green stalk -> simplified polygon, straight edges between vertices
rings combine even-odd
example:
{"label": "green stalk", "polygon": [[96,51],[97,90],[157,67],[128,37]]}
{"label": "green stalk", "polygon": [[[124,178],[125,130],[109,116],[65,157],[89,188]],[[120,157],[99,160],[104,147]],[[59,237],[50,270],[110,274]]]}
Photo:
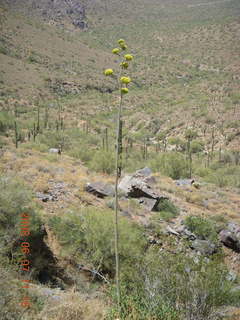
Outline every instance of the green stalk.
{"label": "green stalk", "polygon": [[115,183],[115,219],[114,223],[115,245],[115,251],[116,273],[116,288],[117,300],[118,314],[120,315],[121,302],[120,285],[120,273],[119,252],[119,238],[118,217],[118,183],[119,179],[120,147],[120,142],[119,140],[120,136],[122,111],[122,107],[123,95],[121,91],[121,84],[119,79],[121,78],[122,70],[121,68],[120,73],[118,78],[118,82],[120,93],[120,99],[118,111],[117,124],[116,145],[116,161],[115,168],[116,172]]}

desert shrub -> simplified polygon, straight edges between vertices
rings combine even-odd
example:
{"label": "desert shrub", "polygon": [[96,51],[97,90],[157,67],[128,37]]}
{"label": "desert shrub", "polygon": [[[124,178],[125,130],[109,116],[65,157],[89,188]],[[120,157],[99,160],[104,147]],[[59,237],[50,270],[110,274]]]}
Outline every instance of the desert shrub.
{"label": "desert shrub", "polygon": [[25,149],[34,150],[42,152],[47,152],[49,148],[46,144],[39,143],[38,141],[34,142],[28,142],[20,145],[20,146],[21,149]]}
{"label": "desert shrub", "polygon": [[0,150],[2,148],[7,144],[6,141],[4,141],[0,136]]}
{"label": "desert shrub", "polygon": [[212,173],[207,179],[207,181],[215,184],[219,187],[222,188],[222,187],[226,187],[228,184],[228,180],[226,176],[224,176],[220,173],[214,172],[216,173]]}
{"label": "desert shrub", "polygon": [[183,150],[187,149],[186,148],[185,142],[181,139],[178,137],[171,137],[168,139],[168,143],[171,145],[176,145],[178,151],[180,148],[180,151]]}
{"label": "desert shrub", "polygon": [[15,320],[19,319],[22,312],[21,307],[19,304],[19,288],[15,283],[14,285],[13,279],[14,275],[16,278],[16,272],[11,271],[10,269],[8,270],[5,268],[0,267],[0,272],[1,270],[0,277],[1,282],[0,299],[0,317],[1,319],[10,320]]}
{"label": "desert shrub", "polygon": [[95,152],[95,153],[92,159],[89,164],[89,167],[95,171],[110,174],[114,172],[115,165],[114,156],[112,152],[108,151],[101,151],[103,150]]}
{"label": "desert shrub", "polygon": [[179,210],[170,200],[166,199],[162,200],[161,200],[158,205],[156,210],[160,213],[155,215],[154,214],[153,220],[157,220],[162,219],[168,221],[174,218],[179,214]]}
{"label": "desert shrub", "polygon": [[240,121],[239,120],[235,120],[230,122],[226,125],[226,128],[233,128],[238,129],[240,126]]}
{"label": "desert shrub", "polygon": [[185,138],[191,140],[195,139],[198,135],[199,134],[195,131],[191,129],[187,129],[185,133]]}
{"label": "desert shrub", "polygon": [[0,134],[1,134],[5,133],[8,129],[12,129],[14,126],[14,120],[13,116],[6,112],[2,111],[0,113]]}
{"label": "desert shrub", "polygon": [[157,208],[158,211],[163,211],[172,213],[175,217],[176,216],[179,214],[179,210],[170,200],[166,199],[162,200],[161,200],[158,205]]}
{"label": "desert shrub", "polygon": [[8,55],[9,53],[8,49],[6,48],[2,45],[0,45],[0,54]]}
{"label": "desert shrub", "polygon": [[208,239],[214,241],[218,240],[217,239],[217,231],[215,223],[209,219],[204,218],[199,216],[188,216],[185,220],[184,222],[187,228],[192,232],[198,237],[202,239]]}
{"label": "desert shrub", "polygon": [[199,140],[194,140],[191,142],[190,149],[192,153],[198,153],[203,151],[204,149],[204,142],[203,142]]}
{"label": "desert shrub", "polygon": [[214,215],[209,217],[209,220],[211,220],[215,226],[215,228],[217,232],[217,233],[224,229],[226,227],[227,221],[226,217],[222,214],[221,215],[217,214],[219,215]]}
{"label": "desert shrub", "polygon": [[204,180],[211,183],[215,184],[219,187],[225,187],[227,186],[239,188],[240,186],[240,168],[239,166],[231,165],[232,166],[224,167],[220,166],[216,166],[215,170],[212,170],[210,174],[204,177]]}
{"label": "desert shrub", "polygon": [[[31,305],[28,309],[21,307],[20,303],[26,295],[26,289],[21,288],[22,284],[19,280],[19,274],[12,266],[8,266],[4,268],[0,266],[0,280],[1,284],[0,297],[0,319],[9,320],[17,320],[22,319],[26,320],[37,319],[37,315],[41,309],[43,304],[41,298],[33,291],[28,291],[28,294]],[[1,266],[1,260],[0,263]]]}
{"label": "desert shrub", "polygon": [[[19,272],[19,259],[22,255],[19,249],[20,233],[20,213],[28,213],[30,217],[29,220],[29,225],[30,235],[28,241],[33,245],[32,239],[41,233],[41,221],[38,214],[38,209],[33,202],[33,196],[31,190],[24,185],[23,181],[16,178],[2,176],[0,179],[0,187],[1,191],[0,196],[0,235],[1,239],[0,258],[0,280],[1,284],[0,297],[0,318],[7,320],[22,319],[24,309],[20,306],[20,302],[26,294],[26,289],[22,289],[18,280],[19,276],[17,269]],[[30,299],[32,305],[30,309],[24,311],[24,319],[36,319],[36,315],[41,308],[41,304],[37,296],[33,293],[29,293]],[[34,251],[34,245],[30,249]],[[38,242],[35,246],[39,246]]]}
{"label": "desert shrub", "polygon": [[187,164],[185,157],[181,154],[176,152],[171,152],[173,153],[164,153],[159,155],[155,158],[150,160],[149,162],[149,166],[155,171],[159,171],[164,174],[172,178],[173,179],[178,179],[188,177]]}
{"label": "desert shrub", "polygon": [[[92,264],[93,267],[106,272],[113,273],[114,266],[115,262],[114,257],[114,239],[113,210],[104,210],[93,208],[87,208],[78,213],[72,212],[63,217],[52,217],[49,222],[50,226],[62,245],[63,249],[63,254],[71,256],[75,254],[75,259],[84,262]],[[119,249],[122,266],[125,266],[125,272],[129,266],[141,256],[145,244],[145,240],[143,236],[143,231],[141,227],[125,218],[121,217],[119,220]]]}
{"label": "desert shrub", "polygon": [[63,150],[67,150],[71,148],[70,140],[69,136],[65,133],[61,132],[48,132],[48,131],[38,137],[38,141],[42,144],[46,145],[50,148],[59,148],[60,144],[61,145]]}
{"label": "desert shrub", "polygon": [[2,244],[1,248],[0,253],[4,255],[9,253],[9,251],[13,249],[15,244],[20,236],[20,230],[19,226],[20,218],[20,214],[24,212],[28,213],[30,217],[29,221],[31,234],[33,235],[39,232],[41,227],[41,222],[38,214],[38,210],[36,206],[33,202],[33,195],[30,189],[24,185],[23,181],[16,178],[2,176],[0,179],[0,191],[1,189],[0,198],[0,233]]}
{"label": "desert shrub", "polygon": [[91,150],[88,146],[84,144],[83,146],[83,144],[76,147],[75,147],[68,152],[68,154],[72,157],[79,159],[85,163],[87,163],[92,159],[94,154],[94,150]]}
{"label": "desert shrub", "polygon": [[209,168],[202,167],[198,167],[197,169],[196,167],[195,174],[201,177],[205,177],[209,175],[210,173],[211,175],[212,170]]}
{"label": "desert shrub", "polygon": [[160,234],[162,232],[161,227],[161,222],[162,220],[169,221],[174,218],[179,214],[179,209],[169,200],[165,199],[161,201],[160,202],[157,208],[157,210],[159,212],[154,213],[150,219],[150,224],[149,226],[152,231],[156,234]]}
{"label": "desert shrub", "polygon": [[[204,320],[212,320],[221,319],[221,316],[217,314],[217,309],[221,306],[232,303],[231,289],[232,283],[226,279],[228,272],[220,257],[216,256],[209,261],[201,257],[195,259],[187,256],[183,253],[177,253],[173,254],[165,251],[160,251],[155,247],[151,247],[141,263],[141,265],[135,264],[131,281],[122,284],[122,308],[121,319],[137,319],[141,320],[148,319],[189,320],[193,319]],[[116,311],[114,307],[110,310],[109,319],[115,319],[116,315]]]}

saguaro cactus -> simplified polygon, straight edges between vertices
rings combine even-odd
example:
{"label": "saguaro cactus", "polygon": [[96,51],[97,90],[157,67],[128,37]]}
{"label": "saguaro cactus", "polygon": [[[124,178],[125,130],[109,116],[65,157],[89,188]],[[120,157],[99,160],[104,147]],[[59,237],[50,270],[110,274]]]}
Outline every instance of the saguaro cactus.
{"label": "saguaro cactus", "polygon": [[18,138],[19,138],[18,134],[18,130],[16,121],[14,122],[15,134],[15,145],[17,149],[18,147]]}
{"label": "saguaro cactus", "polygon": [[[127,70],[131,61],[133,60],[133,56],[130,54],[125,54],[126,49],[127,51],[127,46],[124,40],[122,39],[118,40],[119,47],[113,49],[112,53],[120,57],[120,69],[118,73],[117,79],[119,91],[119,101],[117,121],[116,146],[116,163],[115,167],[116,171],[115,176],[115,219],[114,223],[115,243],[115,249],[116,271],[116,290],[117,296],[118,312],[120,316],[120,305],[121,301],[120,292],[120,275],[119,252],[119,245],[118,216],[118,181],[121,174],[122,166],[122,116],[123,96],[129,92],[128,86],[131,82],[131,78],[126,75]],[[104,73],[107,76],[116,77],[113,69],[106,69]]]}

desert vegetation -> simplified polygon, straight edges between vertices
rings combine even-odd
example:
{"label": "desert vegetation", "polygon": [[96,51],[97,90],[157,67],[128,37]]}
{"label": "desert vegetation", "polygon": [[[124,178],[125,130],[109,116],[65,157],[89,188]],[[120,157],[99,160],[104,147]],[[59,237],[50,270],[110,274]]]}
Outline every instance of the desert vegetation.
{"label": "desert vegetation", "polygon": [[[0,1],[0,252],[1,285],[0,302],[0,318],[4,320],[59,319],[108,320],[238,320],[240,312],[240,258],[239,217],[240,199],[239,62],[238,53],[239,18],[240,5],[238,0],[221,1],[130,0],[123,4],[116,0],[42,1],[23,0],[19,1]],[[31,253],[25,255],[21,250],[21,216],[25,211],[29,216]],[[27,289],[22,286],[24,275],[21,265],[22,259],[29,259],[31,266],[28,279],[31,283]],[[31,307],[23,308],[21,304],[27,293],[31,301]]]}

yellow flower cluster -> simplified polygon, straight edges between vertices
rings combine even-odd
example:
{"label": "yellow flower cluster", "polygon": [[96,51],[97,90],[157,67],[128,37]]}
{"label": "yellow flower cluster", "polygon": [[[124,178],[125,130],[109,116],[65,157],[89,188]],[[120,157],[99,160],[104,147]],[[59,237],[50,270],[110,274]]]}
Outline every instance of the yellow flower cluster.
{"label": "yellow flower cluster", "polygon": [[121,93],[123,94],[127,94],[129,92],[128,88],[121,88]]}
{"label": "yellow flower cluster", "polygon": [[131,82],[131,78],[129,77],[122,77],[121,76],[120,81],[125,84],[129,84]]}
{"label": "yellow flower cluster", "polygon": [[111,69],[106,69],[104,72],[105,75],[108,76],[113,75],[113,70]]}
{"label": "yellow flower cluster", "polygon": [[[121,52],[127,49],[127,46],[124,39],[119,39],[118,41],[119,47],[112,49],[112,53],[116,55],[121,56]],[[129,91],[127,87],[130,82],[132,81],[130,77],[124,76],[123,75],[120,79],[120,82],[125,86],[121,88],[121,94],[127,94]],[[124,60],[121,62],[120,67],[123,69],[128,69],[129,65],[129,62],[133,60],[133,55],[129,54],[125,54],[124,56],[123,54]],[[103,73],[107,76],[112,76],[114,73],[112,69],[106,69]]]}
{"label": "yellow flower cluster", "polygon": [[128,61],[132,61],[133,60],[133,56],[131,54],[127,54],[123,57]]}
{"label": "yellow flower cluster", "polygon": [[128,62],[125,61],[120,64],[120,65],[123,69],[127,69],[129,65]]}
{"label": "yellow flower cluster", "polygon": [[120,52],[120,49],[118,48],[114,48],[112,51],[113,54],[117,54],[117,56]]}

